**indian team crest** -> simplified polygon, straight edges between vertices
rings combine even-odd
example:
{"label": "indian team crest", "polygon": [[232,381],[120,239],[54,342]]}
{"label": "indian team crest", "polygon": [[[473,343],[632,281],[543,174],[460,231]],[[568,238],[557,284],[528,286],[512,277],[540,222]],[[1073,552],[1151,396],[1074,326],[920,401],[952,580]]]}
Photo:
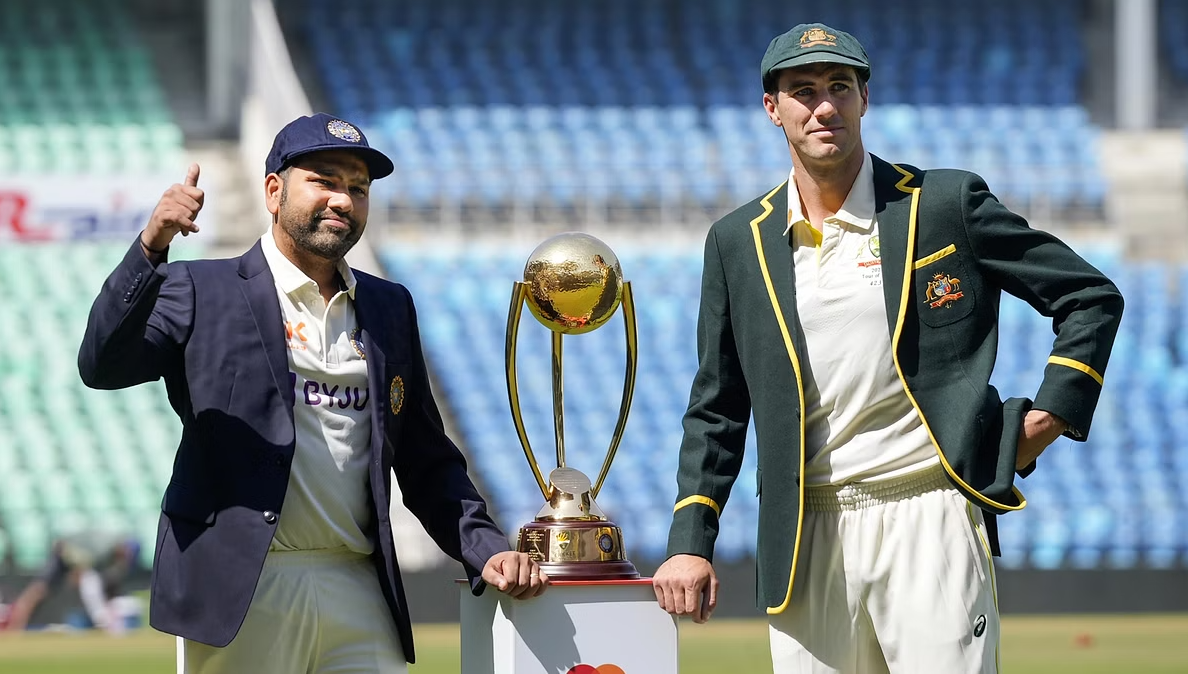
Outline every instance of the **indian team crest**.
{"label": "indian team crest", "polygon": [[389,403],[391,411],[393,415],[398,415],[402,408],[405,397],[405,388],[403,380],[401,376],[395,376],[392,380],[389,393]]}
{"label": "indian team crest", "polygon": [[930,308],[951,308],[953,304],[964,296],[960,288],[961,280],[943,272],[934,275],[932,280],[928,282],[925,301]]}
{"label": "indian team crest", "polygon": [[355,351],[361,359],[366,360],[366,356],[359,328],[355,327],[351,332],[349,336],[349,340]]}
{"label": "indian team crest", "polygon": [[362,136],[359,130],[349,123],[339,120],[332,120],[327,125],[327,129],[330,134],[340,139],[356,143],[360,141]]}

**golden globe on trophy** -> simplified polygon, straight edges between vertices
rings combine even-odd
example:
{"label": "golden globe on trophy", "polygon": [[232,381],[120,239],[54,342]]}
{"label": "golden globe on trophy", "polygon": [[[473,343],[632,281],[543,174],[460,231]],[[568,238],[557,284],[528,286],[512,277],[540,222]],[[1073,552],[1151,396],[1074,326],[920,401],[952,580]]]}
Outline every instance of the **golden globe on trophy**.
{"label": "golden globe on trophy", "polygon": [[[516,431],[545,503],[533,521],[520,528],[517,548],[539,563],[544,571],[557,580],[615,580],[639,578],[639,573],[625,555],[620,528],[608,519],[594,501],[606,478],[623,435],[634,390],[637,362],[636,322],[630,283],[623,280],[619,261],[611,249],[599,239],[583,233],[564,233],[545,240],[531,254],[524,269],[524,280],[514,284],[508,318],[505,355],[509,401]],[[590,332],[607,322],[622,303],[626,336],[626,373],[619,414],[598,479],[593,484],[585,474],[566,465],[564,446],[562,336]],[[553,413],[557,466],[545,480],[526,434],[519,400],[516,364],[516,346],[520,318],[525,300],[532,314],[551,331]]]}

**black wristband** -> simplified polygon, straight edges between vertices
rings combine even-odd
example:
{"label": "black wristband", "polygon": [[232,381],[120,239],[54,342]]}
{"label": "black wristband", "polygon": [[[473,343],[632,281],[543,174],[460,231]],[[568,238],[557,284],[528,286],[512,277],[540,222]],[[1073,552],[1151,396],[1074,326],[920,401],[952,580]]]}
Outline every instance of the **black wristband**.
{"label": "black wristband", "polygon": [[144,250],[150,253],[158,255],[165,253],[168,249],[168,246],[162,249],[156,249],[152,248],[145,244],[142,238],[140,238],[140,244]]}

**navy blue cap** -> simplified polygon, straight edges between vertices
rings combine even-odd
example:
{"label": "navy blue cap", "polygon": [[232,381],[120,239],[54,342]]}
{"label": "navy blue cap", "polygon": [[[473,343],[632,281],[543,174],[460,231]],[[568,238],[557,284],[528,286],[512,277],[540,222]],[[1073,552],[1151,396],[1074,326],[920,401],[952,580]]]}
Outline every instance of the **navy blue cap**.
{"label": "navy blue cap", "polygon": [[278,172],[291,165],[298,157],[315,152],[327,150],[346,150],[358,153],[368,167],[370,179],[374,180],[389,176],[394,170],[394,164],[385,154],[371,147],[363,133],[354,125],[324,113],[317,113],[311,116],[302,116],[287,124],[276,136],[266,161],[266,175]]}

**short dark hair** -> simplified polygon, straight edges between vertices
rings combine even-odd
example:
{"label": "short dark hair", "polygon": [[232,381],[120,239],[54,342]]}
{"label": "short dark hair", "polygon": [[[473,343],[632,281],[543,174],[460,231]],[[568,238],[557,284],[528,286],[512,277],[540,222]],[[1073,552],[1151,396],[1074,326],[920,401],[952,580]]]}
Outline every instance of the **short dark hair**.
{"label": "short dark hair", "polygon": [[[770,72],[763,82],[764,88],[764,92],[775,97],[778,95],[778,85],[780,73],[784,70],[775,70]],[[843,66],[850,68],[854,73],[858,82],[860,87],[866,86],[869,80],[869,72],[856,67],[848,66]]]}

